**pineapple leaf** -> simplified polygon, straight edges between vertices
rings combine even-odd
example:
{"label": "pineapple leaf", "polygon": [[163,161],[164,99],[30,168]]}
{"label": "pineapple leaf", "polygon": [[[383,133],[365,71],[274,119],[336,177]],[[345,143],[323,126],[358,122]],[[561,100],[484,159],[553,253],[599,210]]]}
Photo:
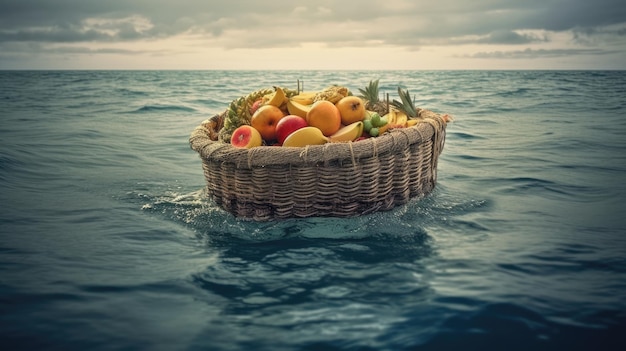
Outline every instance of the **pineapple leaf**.
{"label": "pineapple leaf", "polygon": [[360,97],[366,100],[371,102],[373,104],[379,101],[379,79],[375,80],[370,81],[368,86],[364,89],[358,88],[359,92],[361,93]]}
{"label": "pineapple leaf", "polygon": [[392,101],[392,105],[397,108],[401,111],[405,113],[410,117],[417,117],[418,111],[413,102],[410,95],[408,89],[404,91],[398,86],[398,94],[401,100],[402,101],[394,100]]}

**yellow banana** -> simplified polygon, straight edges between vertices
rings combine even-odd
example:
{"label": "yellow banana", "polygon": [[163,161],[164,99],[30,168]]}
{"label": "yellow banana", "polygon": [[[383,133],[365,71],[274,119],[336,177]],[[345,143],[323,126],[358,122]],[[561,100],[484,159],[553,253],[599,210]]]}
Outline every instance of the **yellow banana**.
{"label": "yellow banana", "polygon": [[417,119],[409,119],[406,124],[407,127],[411,127],[416,125],[421,120]]}
{"label": "yellow banana", "polygon": [[378,128],[379,130],[379,135],[381,135],[385,133],[392,125],[388,123],[386,124],[385,125]]}
{"label": "yellow banana", "polygon": [[289,100],[305,105],[309,105],[313,104],[315,95],[318,93],[316,92],[301,92],[300,94],[292,96]]}
{"label": "yellow banana", "polygon": [[263,97],[268,100],[263,104],[272,105],[278,107],[280,107],[287,99],[286,95],[284,91],[281,87],[274,87],[275,91],[274,93],[267,95],[269,96]]}
{"label": "yellow banana", "polygon": [[328,137],[330,142],[343,142],[354,141],[362,135],[363,131],[363,121],[359,121],[350,124],[341,128],[335,133]]}
{"label": "yellow banana", "polygon": [[290,134],[284,141],[282,147],[301,147],[309,145],[321,145],[326,143],[329,141],[327,137],[323,135],[320,129],[316,128],[317,127],[308,126],[299,129]]}
{"label": "yellow banana", "polygon": [[408,119],[408,117],[405,112],[399,111],[396,114],[396,125],[405,126],[406,126],[407,121]]}
{"label": "yellow banana", "polygon": [[387,120],[388,121],[388,125],[395,125],[396,123],[397,118],[397,114],[395,110],[393,109],[389,109],[389,112],[384,116]]}
{"label": "yellow banana", "polygon": [[306,116],[311,107],[311,105],[304,105],[295,101],[291,100],[290,98],[287,102],[287,107],[288,111],[290,114],[299,116],[303,118],[306,118]]}

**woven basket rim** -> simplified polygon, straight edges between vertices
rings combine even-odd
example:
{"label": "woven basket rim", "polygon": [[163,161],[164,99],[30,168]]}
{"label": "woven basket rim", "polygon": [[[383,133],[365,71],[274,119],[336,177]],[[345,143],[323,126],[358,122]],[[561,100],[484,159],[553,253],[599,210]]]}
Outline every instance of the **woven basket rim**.
{"label": "woven basket rim", "polygon": [[[190,146],[204,159],[209,159],[214,162],[234,163],[238,167],[248,168],[287,165],[293,166],[314,164],[348,160],[354,163],[361,159],[374,157],[382,154],[398,152],[413,144],[432,139],[434,134],[445,134],[445,119],[439,114],[429,110],[421,109],[417,124],[411,127],[391,129],[386,133],[378,137],[373,137],[355,142],[344,142],[330,143],[300,147],[263,146],[247,149],[237,148],[227,143],[211,139],[209,135],[219,131],[212,128],[209,122],[213,119],[220,118],[220,115],[216,115],[204,121],[194,129],[189,138]],[[221,123],[214,123],[214,125],[221,125]]]}

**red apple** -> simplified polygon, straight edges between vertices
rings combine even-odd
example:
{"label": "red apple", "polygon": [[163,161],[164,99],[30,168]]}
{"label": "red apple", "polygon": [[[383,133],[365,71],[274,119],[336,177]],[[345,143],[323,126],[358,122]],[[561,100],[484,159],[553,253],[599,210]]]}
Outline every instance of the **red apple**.
{"label": "red apple", "polygon": [[265,141],[271,141],[276,139],[276,126],[280,119],[282,119],[285,115],[283,111],[279,108],[275,106],[271,105],[262,105],[252,116],[250,122],[251,126],[258,130]]}
{"label": "red apple", "polygon": [[278,121],[276,128],[276,138],[278,143],[282,145],[287,136],[296,130],[308,126],[308,125],[305,119],[299,116],[295,115],[287,115]]}
{"label": "red apple", "polygon": [[252,105],[250,109],[250,114],[253,115],[262,105],[262,99],[257,99]]}
{"label": "red apple", "polygon": [[260,133],[256,129],[249,125],[243,125],[235,129],[231,137],[231,143],[234,147],[241,148],[250,148],[262,145],[262,138]]}

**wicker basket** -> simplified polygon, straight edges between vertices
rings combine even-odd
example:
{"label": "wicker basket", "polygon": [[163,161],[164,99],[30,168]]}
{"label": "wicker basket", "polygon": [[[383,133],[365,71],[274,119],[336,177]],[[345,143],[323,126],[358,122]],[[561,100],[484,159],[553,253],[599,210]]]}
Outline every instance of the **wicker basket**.
{"label": "wicker basket", "polygon": [[407,203],[410,199],[428,194],[435,187],[437,162],[444,145],[446,122],[442,116],[431,111],[421,110],[419,123],[412,127],[393,129],[379,137],[362,140],[357,142],[335,143],[303,147],[274,147],[270,146],[241,149],[214,139],[222,124],[222,115],[217,115],[205,121],[192,132],[189,140],[191,148],[199,153],[201,158],[209,196],[222,208],[238,217],[261,221],[299,217],[347,217],[391,209],[399,205]]}

